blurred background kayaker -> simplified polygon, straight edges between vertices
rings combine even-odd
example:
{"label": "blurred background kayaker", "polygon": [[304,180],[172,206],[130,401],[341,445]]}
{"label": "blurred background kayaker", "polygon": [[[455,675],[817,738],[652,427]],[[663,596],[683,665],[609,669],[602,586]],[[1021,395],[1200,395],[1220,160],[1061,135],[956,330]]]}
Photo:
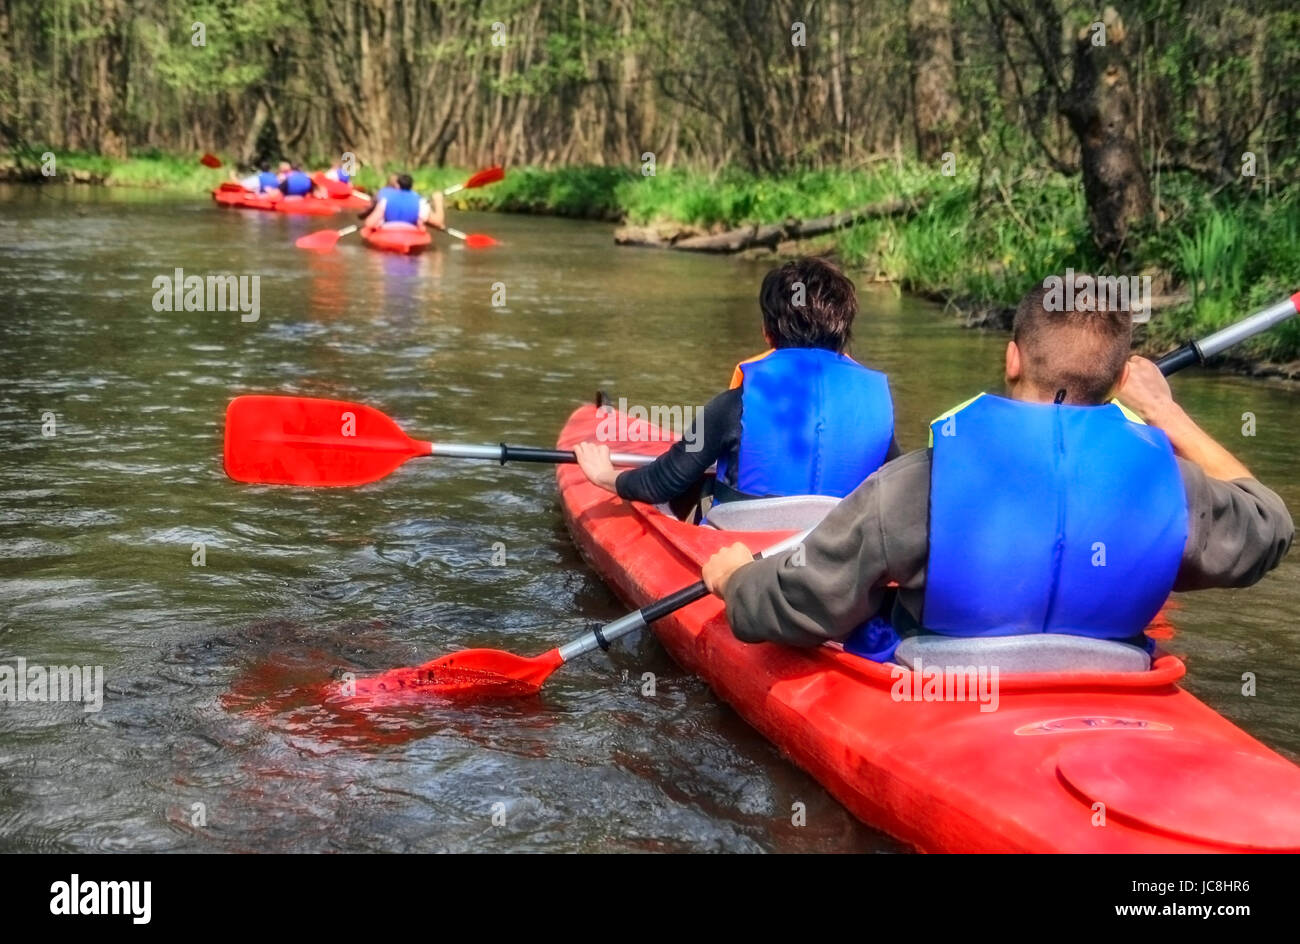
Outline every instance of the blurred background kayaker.
{"label": "blurred background kayaker", "polygon": [[[590,481],[628,500],[657,504],[685,497],[679,516],[696,504],[701,515],[717,502],[800,494],[845,496],[899,450],[894,435],[894,410],[886,376],[859,364],[845,354],[858,308],[855,285],[832,262],[808,256],[769,271],[759,292],[763,336],[769,350],[736,366],[730,389],[714,397],[676,443],[651,464],[634,470],[615,470],[605,443],[581,443],[575,448],[576,460]],[[716,477],[706,478],[706,471],[717,462]]]}
{"label": "blurred background kayaker", "polygon": [[324,196],[323,192],[317,193],[318,189],[309,175],[304,172],[298,162],[292,162],[286,171],[282,171],[280,182],[280,187],[286,198],[299,198],[311,196]]}
{"label": "blurred background kayaker", "polygon": [[430,202],[412,190],[413,180],[409,174],[401,174],[396,176],[396,187],[384,187],[376,194],[374,205],[363,221],[368,228],[395,224],[412,226],[422,229],[430,225],[442,230],[445,226],[445,204],[442,192],[435,192]]}
{"label": "blurred background kayaker", "polygon": [[[1091,311],[1062,311],[1048,290],[1040,287],[1020,301],[1005,356],[1006,398],[982,394],[932,423],[932,447],[909,453],[885,465],[828,515],[806,540],[800,561],[787,554],[756,562],[742,544],[726,548],[705,563],[702,579],[724,601],[734,634],[743,641],[777,641],[802,647],[843,639],[851,650],[887,661],[902,633],[932,632],[952,636],[1001,636],[1051,632],[1118,640],[1153,649],[1143,631],[1172,590],[1251,586],[1280,563],[1292,543],[1295,527],[1283,501],[1179,408],[1161,371],[1146,358],[1129,355],[1132,329],[1129,311],[1109,311],[1100,297]],[[892,616],[892,630],[874,624],[869,642],[862,628],[876,616]],[[891,581],[899,587],[892,614],[882,612]]]}
{"label": "blurred background kayaker", "polygon": [[[253,174],[243,178],[238,178],[238,182],[246,190],[253,193],[261,193],[278,189],[280,181],[279,177],[270,170],[270,162],[263,160]],[[232,173],[232,179],[236,179]]]}

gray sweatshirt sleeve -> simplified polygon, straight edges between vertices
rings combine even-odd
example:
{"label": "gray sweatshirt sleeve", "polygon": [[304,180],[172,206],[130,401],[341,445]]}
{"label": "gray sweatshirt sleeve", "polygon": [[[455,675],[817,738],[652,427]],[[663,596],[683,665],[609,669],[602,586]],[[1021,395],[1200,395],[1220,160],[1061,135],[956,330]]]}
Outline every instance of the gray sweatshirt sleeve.
{"label": "gray sweatshirt sleeve", "polygon": [[1177,591],[1213,588],[1233,588],[1251,586],[1279,564],[1290,548],[1294,535],[1294,525],[1288,509],[1278,495],[1255,479],[1239,479],[1227,482],[1210,478],[1195,464],[1179,459],[1187,495],[1189,511],[1189,533],[1181,566],[1174,587]]}
{"label": "gray sweatshirt sleeve", "polygon": [[728,620],[738,638],[747,642],[776,641],[795,646],[814,646],[831,639],[842,639],[879,611],[886,585],[895,580],[905,591],[922,589],[927,548],[929,473],[929,452],[921,449],[888,463],[845,498],[807,538],[802,548],[744,566],[728,582],[726,597]]}

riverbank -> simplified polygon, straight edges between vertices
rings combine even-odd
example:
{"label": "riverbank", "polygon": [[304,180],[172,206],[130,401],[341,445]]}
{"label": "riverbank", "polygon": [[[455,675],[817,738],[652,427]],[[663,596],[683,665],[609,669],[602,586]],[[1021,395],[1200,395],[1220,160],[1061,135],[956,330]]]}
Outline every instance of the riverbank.
{"label": "riverbank", "polygon": [[[833,252],[858,279],[886,282],[952,306],[971,326],[1004,328],[1009,307],[1047,273],[1071,268],[1111,275],[1150,276],[1157,301],[1155,319],[1141,334],[1145,349],[1162,351],[1189,337],[1201,336],[1293,291],[1300,268],[1300,202],[1287,190],[1267,197],[1238,185],[1215,188],[1188,174],[1165,174],[1154,182],[1160,220],[1139,234],[1123,271],[1108,271],[1089,240],[1082,190],[1076,179],[1041,171],[943,173],[906,163],[883,161],[859,169],[799,172],[772,178],[731,170],[704,172],[660,167],[654,176],[616,167],[512,168],[505,181],[481,190],[460,192],[452,200],[454,208],[600,219],[654,230],[670,238],[718,233],[741,225],[811,219],[889,199],[907,201],[909,211],[867,220],[814,239],[775,245],[776,254]],[[150,153],[119,161],[87,154],[57,154],[55,178],[41,177],[38,153],[0,160],[0,177],[161,188],[203,194],[229,175],[228,169],[208,169],[192,158]],[[1300,324],[1291,322],[1243,346],[1225,367],[1257,375],[1300,378]],[[419,190],[441,189],[466,178],[468,171],[456,168],[422,168],[412,172]],[[386,172],[363,168],[357,178],[361,188],[377,188]]]}

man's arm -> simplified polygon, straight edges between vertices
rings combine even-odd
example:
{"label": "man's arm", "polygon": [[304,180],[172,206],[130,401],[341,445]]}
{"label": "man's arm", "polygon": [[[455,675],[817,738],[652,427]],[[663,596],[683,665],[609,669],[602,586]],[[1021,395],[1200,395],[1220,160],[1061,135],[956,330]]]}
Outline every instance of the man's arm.
{"label": "man's arm", "polygon": [[384,221],[384,217],[386,205],[386,201],[381,199],[376,201],[373,208],[363,222],[363,225],[367,227],[379,227]]}
{"label": "man's arm", "polygon": [[654,504],[670,500],[690,488],[731,445],[740,432],[740,390],[729,390],[713,398],[703,409],[686,437],[675,443],[652,463],[637,469],[616,470],[610,462],[608,447],[602,444],[581,443],[574,449],[578,462],[591,482],[616,493],[624,499]]}
{"label": "man's arm", "polygon": [[1254,479],[1248,468],[1200,427],[1174,401],[1167,381],[1152,361],[1134,355],[1115,395],[1148,423],[1166,432],[1180,461],[1189,510],[1189,535],[1174,590],[1250,586],[1279,564],[1294,539],[1294,524],[1286,507],[1278,495]]}
{"label": "man's arm", "polygon": [[885,465],[841,502],[805,540],[803,547],[776,557],[741,565],[740,555],[728,549],[705,565],[704,581],[726,600],[728,620],[737,638],[747,642],[776,641],[795,646],[810,646],[845,637],[879,611],[887,585],[894,581],[907,590],[922,588],[928,540],[929,452],[921,449]]}
{"label": "man's arm", "polygon": [[1245,477],[1228,482],[1212,477],[1191,461],[1179,459],[1187,495],[1189,514],[1189,532],[1182,561],[1173,589],[1177,591],[1251,586],[1279,564],[1289,550],[1294,537],[1294,525],[1287,508],[1279,496],[1253,478]]}
{"label": "man's arm", "polygon": [[1146,358],[1135,355],[1130,358],[1123,378],[1115,396],[1126,406],[1138,414],[1147,424],[1161,429],[1167,434],[1177,455],[1195,464],[1212,478],[1224,481],[1253,478],[1250,471],[1225,448],[1199,427],[1174,400],[1167,380],[1153,362]]}

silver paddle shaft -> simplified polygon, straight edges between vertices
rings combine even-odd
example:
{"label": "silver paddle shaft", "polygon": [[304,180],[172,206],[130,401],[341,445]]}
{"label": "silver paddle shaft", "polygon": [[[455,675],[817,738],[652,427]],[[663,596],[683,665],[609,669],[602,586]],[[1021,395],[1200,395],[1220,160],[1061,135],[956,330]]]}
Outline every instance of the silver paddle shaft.
{"label": "silver paddle shaft", "polygon": [[[610,642],[646,627],[650,623],[708,595],[708,588],[700,581],[594,630],[588,631],[558,649],[561,659],[566,662],[575,657],[599,648],[607,648]],[[754,555],[755,560],[771,557],[796,547],[808,536],[810,528]]]}
{"label": "silver paddle shaft", "polygon": [[1203,357],[1208,358],[1240,342],[1265,331],[1289,319],[1297,314],[1297,295],[1284,300],[1268,307],[1238,322],[1210,335],[1196,343]]}

